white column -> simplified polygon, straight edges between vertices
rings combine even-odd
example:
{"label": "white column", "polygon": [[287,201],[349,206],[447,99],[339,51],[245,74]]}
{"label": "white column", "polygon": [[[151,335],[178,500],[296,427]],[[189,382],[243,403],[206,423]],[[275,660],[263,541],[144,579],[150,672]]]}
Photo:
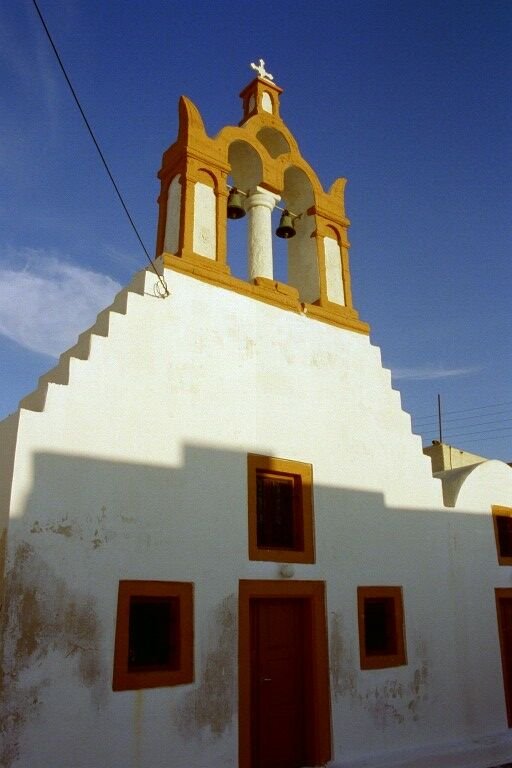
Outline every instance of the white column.
{"label": "white column", "polygon": [[248,245],[249,279],[252,280],[257,277],[265,277],[273,280],[272,228],[271,213],[276,204],[280,200],[279,196],[261,187],[255,187],[248,195],[245,202],[245,206],[249,216],[248,227]]}

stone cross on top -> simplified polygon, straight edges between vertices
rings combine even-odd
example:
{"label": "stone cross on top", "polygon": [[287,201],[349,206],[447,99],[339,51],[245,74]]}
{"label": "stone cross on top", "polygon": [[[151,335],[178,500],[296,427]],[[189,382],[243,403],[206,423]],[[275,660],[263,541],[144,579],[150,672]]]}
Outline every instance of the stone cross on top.
{"label": "stone cross on top", "polygon": [[252,69],[258,72],[259,77],[272,81],[274,80],[273,75],[265,70],[265,64],[264,60],[260,58],[258,65],[251,63],[250,65]]}

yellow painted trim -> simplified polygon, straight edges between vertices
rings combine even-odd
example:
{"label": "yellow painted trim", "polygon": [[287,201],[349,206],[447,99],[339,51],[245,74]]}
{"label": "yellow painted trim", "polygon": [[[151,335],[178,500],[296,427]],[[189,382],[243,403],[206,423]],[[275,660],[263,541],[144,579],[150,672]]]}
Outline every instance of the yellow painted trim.
{"label": "yellow painted trim", "polygon": [[[280,94],[282,93],[282,89],[274,83],[268,80],[257,77],[246,86],[239,95],[243,103],[243,117],[240,125],[244,124],[247,120],[256,115],[262,113],[267,116],[272,116],[279,119]],[[265,111],[262,105],[263,93],[269,94],[273,110],[272,114]],[[250,110],[249,107],[251,96],[254,96],[254,104]]]}
{"label": "yellow painted trim", "polygon": [[203,269],[214,276],[223,274],[230,275],[230,269],[228,265],[220,264],[213,260],[199,254],[191,253],[185,258],[175,254],[163,253],[162,258],[165,266],[172,268],[176,267],[177,270],[185,272],[192,271],[196,268],[200,270]]}
{"label": "yellow painted trim", "polygon": [[328,306],[321,306],[305,303],[303,306],[306,316],[326,323],[367,335],[371,332],[369,324],[358,319],[358,314],[354,309],[344,306],[328,302]]}
{"label": "yellow painted trim", "polygon": [[[208,282],[290,311],[294,311],[323,322],[363,334],[369,334],[369,325],[359,320],[352,304],[352,299],[347,230],[350,222],[345,214],[344,195],[346,178],[338,178],[326,192],[315,171],[302,156],[296,140],[279,115],[279,99],[282,91],[277,85],[257,77],[240,93],[244,107],[244,117],[239,126],[226,126],[213,138],[208,136],[199,110],[187,97],[181,97],[179,108],[179,127],[177,140],[163,155],[161,169],[158,174],[161,182],[156,256],[163,256],[165,266]],[[289,168],[297,168],[305,174],[313,190],[313,204],[307,211],[315,220],[314,238],[316,243],[320,295],[318,305],[301,304],[296,290],[291,286],[258,278],[253,285],[232,277],[227,262],[227,219],[226,215],[227,179],[230,172],[229,154],[230,146],[237,141],[245,142],[257,153],[261,163],[261,177],[259,185],[279,195],[285,191],[285,174]],[[216,259],[210,260],[193,253],[193,236],[195,212],[194,186],[198,182],[207,183],[214,188],[216,197]],[[337,306],[327,299],[323,237],[335,235],[340,246],[342,276],[346,306]],[[163,253],[167,218],[168,189],[172,179],[179,173],[182,185],[179,238],[176,254]],[[258,136],[262,128],[272,128],[279,132],[289,145],[289,150],[273,158]],[[270,94],[274,109],[273,115],[263,110],[261,99],[265,91]],[[248,110],[250,96],[254,96],[254,107]]]}
{"label": "yellow painted trim", "polygon": [[[387,668],[407,665],[407,656],[405,632],[405,625],[402,586],[358,586],[357,591],[360,661],[360,666],[362,670]],[[394,608],[394,622],[393,626],[396,642],[396,652],[392,654],[374,655],[367,654],[365,642],[365,599],[379,598],[392,599]]]}
{"label": "yellow painted trim", "polygon": [[209,283],[280,308],[285,310],[303,314],[308,318],[318,320],[325,323],[366,335],[370,334],[370,325],[358,319],[357,311],[331,303],[333,309],[300,302],[298,298],[298,291],[291,286],[264,278],[256,278],[253,284],[230,275],[229,266],[224,266],[198,255],[190,256],[185,259],[173,254],[163,253],[162,258],[164,267],[190,276],[203,282]]}
{"label": "yellow painted trim", "polygon": [[509,633],[510,627],[506,625],[502,612],[501,607],[502,602],[507,602],[512,600],[512,588],[495,588],[495,595],[497,615],[498,630],[500,645],[502,669],[508,728],[512,728],[512,686],[510,682],[511,676],[511,656],[509,644]]}
{"label": "yellow painted trim", "polygon": [[502,555],[501,548],[501,544],[499,536],[498,521],[498,517],[512,517],[512,508],[494,505],[491,506],[492,514],[498,561],[499,565],[503,565],[508,566],[512,565],[512,556]]}
{"label": "yellow painted trim", "polygon": [[299,293],[296,288],[287,284],[264,277],[256,277],[254,280],[254,285],[273,290],[277,290],[278,292],[295,299],[298,301],[299,297]]}
{"label": "yellow painted trim", "polygon": [[[119,584],[112,685],[114,691],[133,690],[179,685],[194,682],[194,612],[193,608],[194,586],[192,582],[132,580],[121,580]],[[130,600],[131,596],[160,597],[178,598],[179,604],[180,620],[178,629],[180,650],[178,667],[174,669],[165,669],[129,671],[128,663],[129,653],[129,636]]]}
{"label": "yellow painted trim", "polygon": [[[311,464],[291,460],[253,454],[248,454],[247,466],[248,470],[248,534],[249,560],[298,563],[315,563],[315,556],[313,506],[313,473]],[[300,479],[300,498],[294,500],[298,505],[297,513],[300,517],[300,526],[302,533],[302,548],[293,550],[273,548],[265,548],[258,546],[257,539],[256,480],[258,472],[284,476],[293,476]]]}

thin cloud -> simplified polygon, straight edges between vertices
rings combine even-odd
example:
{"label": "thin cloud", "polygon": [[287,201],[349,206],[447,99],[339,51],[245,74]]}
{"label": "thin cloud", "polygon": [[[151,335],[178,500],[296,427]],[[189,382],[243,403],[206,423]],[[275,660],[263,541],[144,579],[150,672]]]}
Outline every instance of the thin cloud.
{"label": "thin cloud", "polygon": [[[59,101],[58,93],[62,83],[53,53],[39,20],[33,9],[23,8],[18,21],[0,10],[0,57],[3,61],[7,72],[14,77],[16,89],[26,93],[27,97],[32,96],[42,97],[45,101],[48,112],[56,120]],[[19,39],[21,34],[30,41],[31,58],[24,55]]]}
{"label": "thin cloud", "polygon": [[79,333],[91,326],[99,311],[110,304],[121,286],[109,277],[71,264],[60,258],[26,248],[18,253],[17,263],[23,265],[16,268],[0,266],[0,333],[29,350],[55,357],[74,344]]}
{"label": "thin cloud", "polygon": [[477,367],[447,368],[442,366],[426,365],[424,366],[405,368],[399,368],[391,369],[393,379],[398,380],[414,380],[423,381],[441,379],[470,375],[477,372],[481,369]]}
{"label": "thin cloud", "polygon": [[111,261],[126,268],[141,269],[147,265],[144,261],[144,256],[116,248],[109,245],[103,249],[104,256]]}

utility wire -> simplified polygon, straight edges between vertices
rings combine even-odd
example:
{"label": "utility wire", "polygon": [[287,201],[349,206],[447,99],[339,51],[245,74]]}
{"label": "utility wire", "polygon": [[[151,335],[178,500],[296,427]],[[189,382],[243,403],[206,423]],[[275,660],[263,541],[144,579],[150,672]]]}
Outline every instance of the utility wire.
{"label": "utility wire", "polygon": [[[443,432],[443,441],[453,443],[454,440],[472,444],[479,443],[484,441],[506,439],[512,434],[511,417],[512,400],[499,403],[494,403],[462,409],[458,409],[445,412],[453,415],[447,418],[443,418],[443,423],[446,427],[446,432]],[[412,417],[412,424],[413,432],[421,434],[424,439],[438,436],[437,419],[433,412],[430,416]]]}
{"label": "utility wire", "polygon": [[[495,441],[500,439],[503,438],[507,437],[506,435],[502,435],[498,436],[493,435],[493,436],[482,437],[478,437],[478,443],[491,440]],[[476,440],[473,438],[468,441],[470,444]]]}
{"label": "utility wire", "polygon": [[496,427],[494,428],[481,430],[477,432],[463,433],[455,433],[444,435],[448,439],[461,438],[463,439],[467,437],[474,436],[478,436],[482,434],[489,433],[503,432],[507,432],[512,431],[510,427]]}
{"label": "utility wire", "polygon": [[[512,411],[502,410],[496,410],[498,411],[477,414],[473,415],[450,418],[443,419],[443,424],[449,424],[453,426],[457,424],[461,427],[472,426],[478,426],[478,422],[482,419],[492,417],[501,417],[501,421],[508,421],[512,420]],[[432,416],[427,422],[427,420],[419,422],[413,416],[412,418],[416,427],[425,429],[436,424],[437,420]]]}
{"label": "utility wire", "polygon": [[[512,401],[508,401],[501,403],[494,403],[481,406],[477,406],[469,408],[457,410],[447,410],[443,412],[451,414],[462,413],[466,413],[470,411],[480,410],[488,408],[500,407],[505,406],[512,406]],[[431,414],[415,417],[420,420],[423,419],[434,419],[434,415]]]}
{"label": "utility wire", "polygon": [[482,427],[491,427],[496,428],[497,424],[501,430],[512,430],[512,425],[504,423],[500,421],[490,421],[488,422],[483,422],[482,424],[472,425],[467,425],[463,428],[453,427],[447,430],[447,434],[454,435],[462,435],[470,431],[478,430],[483,432],[484,431],[490,431],[482,429]]}
{"label": "utility wire", "polygon": [[130,214],[122,196],[94,134],[67,73],[38,5],[36,0],[32,0],[34,6],[42,24],[60,67],[68,85],[88,131],[99,155],[106,171],[114,187],[116,193],[144,252],[163,289],[165,298],[170,295],[165,281],[158,272],[144,244],[136,226]]}

